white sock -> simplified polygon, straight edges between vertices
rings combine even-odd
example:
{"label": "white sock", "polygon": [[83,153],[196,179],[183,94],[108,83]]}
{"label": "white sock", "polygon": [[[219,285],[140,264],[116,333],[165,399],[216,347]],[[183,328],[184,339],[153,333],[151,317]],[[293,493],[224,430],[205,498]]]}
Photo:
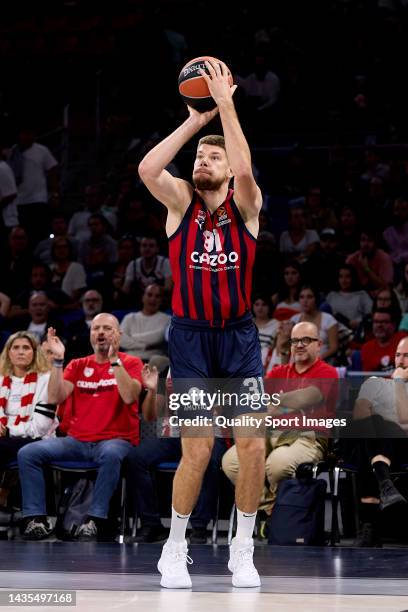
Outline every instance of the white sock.
{"label": "white sock", "polygon": [[257,512],[253,513],[248,513],[240,511],[237,507],[237,527],[236,536],[235,536],[237,540],[243,540],[248,538],[252,538],[256,520]]}
{"label": "white sock", "polygon": [[185,538],[186,531],[187,525],[191,514],[185,515],[180,515],[172,506],[172,511],[171,526],[169,535],[168,539],[174,542],[184,542]]}

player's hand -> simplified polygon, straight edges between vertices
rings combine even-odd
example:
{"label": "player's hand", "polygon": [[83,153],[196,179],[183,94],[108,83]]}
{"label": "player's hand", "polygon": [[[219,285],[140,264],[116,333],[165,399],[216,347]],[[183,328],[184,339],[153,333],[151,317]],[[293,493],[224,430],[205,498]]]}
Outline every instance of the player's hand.
{"label": "player's hand", "polygon": [[62,341],[57,337],[55,328],[49,327],[47,333],[47,341],[49,349],[52,351],[54,359],[64,359],[65,353],[65,347]]}
{"label": "player's hand", "polygon": [[215,62],[206,60],[205,65],[208,73],[201,69],[200,72],[201,76],[205,79],[211,95],[218,106],[224,102],[233,100],[231,99],[238,85],[229,85],[229,73],[228,68],[224,62]]}
{"label": "player's hand", "polygon": [[200,112],[193,108],[189,106],[187,106],[190,116],[194,121],[197,125],[197,129],[200,129],[206,125],[218,114],[219,110],[217,106],[213,109],[209,111],[204,112]]}
{"label": "player's hand", "polygon": [[159,377],[158,371],[156,366],[150,367],[147,363],[143,367],[141,375],[142,375],[142,382],[144,387],[149,391],[153,391],[157,390],[158,381]]}

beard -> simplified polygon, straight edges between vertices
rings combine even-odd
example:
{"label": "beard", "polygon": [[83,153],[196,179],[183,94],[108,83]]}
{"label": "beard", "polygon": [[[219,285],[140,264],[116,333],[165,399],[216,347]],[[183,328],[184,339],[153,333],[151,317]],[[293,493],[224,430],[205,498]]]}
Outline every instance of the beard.
{"label": "beard", "polygon": [[224,179],[214,179],[208,175],[198,174],[195,178],[193,175],[193,182],[196,188],[202,191],[217,191],[221,187],[224,182]]}

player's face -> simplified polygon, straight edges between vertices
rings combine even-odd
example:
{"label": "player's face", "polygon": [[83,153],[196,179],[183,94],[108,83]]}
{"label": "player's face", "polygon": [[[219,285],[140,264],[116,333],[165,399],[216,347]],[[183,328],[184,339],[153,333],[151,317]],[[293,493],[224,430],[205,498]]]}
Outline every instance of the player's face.
{"label": "player's face", "polygon": [[193,170],[193,182],[197,189],[204,191],[217,191],[224,183],[229,181],[232,175],[228,162],[225,150],[221,147],[213,145],[203,144],[198,147]]}

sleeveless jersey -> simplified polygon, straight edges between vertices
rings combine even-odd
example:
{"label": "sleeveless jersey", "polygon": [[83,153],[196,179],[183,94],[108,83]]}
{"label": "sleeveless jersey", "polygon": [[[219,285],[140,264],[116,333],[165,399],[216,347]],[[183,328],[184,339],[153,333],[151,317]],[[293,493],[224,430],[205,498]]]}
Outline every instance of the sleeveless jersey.
{"label": "sleeveless jersey", "polygon": [[202,198],[195,192],[192,200],[177,230],[169,239],[169,256],[174,284],[172,303],[173,312],[177,317],[213,321],[223,321],[238,317],[249,311],[251,307],[252,274],[255,257],[256,240],[248,230],[233,199],[233,192],[231,188],[224,203],[219,206],[213,214],[208,211]]}

